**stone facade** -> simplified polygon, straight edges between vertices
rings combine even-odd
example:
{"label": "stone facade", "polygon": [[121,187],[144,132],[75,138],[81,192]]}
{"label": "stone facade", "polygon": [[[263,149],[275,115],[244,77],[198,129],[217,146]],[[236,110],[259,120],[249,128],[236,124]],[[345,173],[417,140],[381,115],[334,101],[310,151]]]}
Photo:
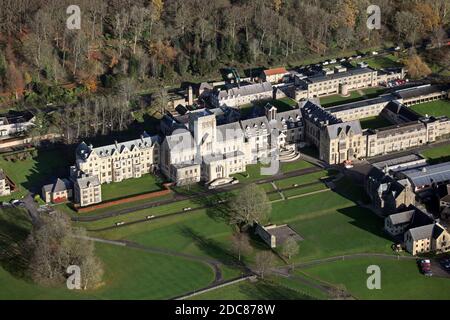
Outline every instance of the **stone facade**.
{"label": "stone facade", "polygon": [[6,176],[5,175],[2,169],[0,169],[0,196],[5,196],[10,195],[11,192],[10,187],[7,182]]}

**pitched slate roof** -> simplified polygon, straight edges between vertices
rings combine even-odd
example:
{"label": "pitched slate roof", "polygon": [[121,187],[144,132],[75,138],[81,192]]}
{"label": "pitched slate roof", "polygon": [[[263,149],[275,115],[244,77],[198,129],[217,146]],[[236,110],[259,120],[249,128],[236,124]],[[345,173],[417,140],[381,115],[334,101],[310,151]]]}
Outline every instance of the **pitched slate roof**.
{"label": "pitched slate roof", "polygon": [[267,135],[270,131],[269,130],[269,124],[267,119],[264,115],[260,117],[254,118],[246,120],[241,121],[242,130],[244,131],[245,135],[250,136],[255,136],[257,132],[263,133],[259,130],[263,130],[266,129],[267,131]]}
{"label": "pitched slate roof", "polygon": [[347,136],[351,130],[354,134],[362,134],[362,129],[359,121],[357,120],[351,120],[353,121],[349,121],[341,123],[336,124],[328,125],[326,129],[330,138],[330,139],[334,139],[338,137],[341,133],[343,131]]}
{"label": "pitched slate roof", "polygon": [[99,186],[100,184],[99,180],[97,176],[85,176],[76,179],[76,183],[77,183],[80,189],[84,189],[88,187],[94,186]]}
{"label": "pitched slate roof", "polygon": [[400,90],[396,91],[395,94],[399,97],[403,99],[407,99],[417,97],[424,95],[428,95],[433,93],[437,93],[443,91],[445,91],[445,88],[441,86],[437,85],[421,85],[423,86],[419,86]]}
{"label": "pitched slate roof", "polygon": [[58,178],[57,179],[54,183],[48,184],[43,187],[45,192],[51,192],[51,193],[63,191],[67,190],[72,189],[72,184],[68,179],[64,179]]}
{"label": "pitched slate roof", "polygon": [[307,81],[311,83],[315,83],[332,80],[343,78],[351,76],[364,74],[373,72],[375,71],[369,68],[354,68],[344,72],[339,72],[327,75],[316,75],[308,78]]}
{"label": "pitched slate roof", "polygon": [[414,186],[418,187],[426,185],[430,185],[433,183],[439,183],[447,181],[450,181],[450,162],[441,163],[433,165],[423,166],[419,168],[406,170],[401,173],[406,176],[410,180]]}
{"label": "pitched slate roof", "polygon": [[411,221],[415,210],[410,210],[390,215],[389,214],[388,219],[391,221],[392,225],[396,225],[408,223]]}
{"label": "pitched slate roof", "polygon": [[234,122],[222,125],[216,127],[217,129],[217,139],[222,139],[218,141],[224,141],[237,138],[237,139],[241,139],[244,137],[244,133],[239,122],[235,121],[237,122]]}
{"label": "pitched slate roof", "polygon": [[230,89],[226,91],[223,90],[218,93],[218,97],[220,101],[220,99],[228,98],[236,96],[241,96],[254,95],[254,94],[271,92],[274,90],[273,89],[272,85],[268,82],[261,82],[263,83],[251,84],[239,87],[235,87]]}
{"label": "pitched slate roof", "polygon": [[180,130],[180,131],[175,133],[171,135],[166,136],[165,139],[170,150],[172,150],[176,149],[180,150],[188,148],[194,148],[195,146],[195,142],[191,132],[186,129],[185,131]]}
{"label": "pitched slate roof", "polygon": [[434,224],[429,224],[427,225],[422,226],[418,227],[409,229],[409,231],[413,240],[415,241],[424,239],[428,238],[431,239],[432,237],[434,226]]}
{"label": "pitched slate roof", "polygon": [[134,148],[145,149],[153,147],[155,143],[159,143],[159,136],[151,136],[144,132],[141,138],[118,143],[118,142],[108,145],[94,148],[92,145],[88,145],[83,141],[77,148],[76,153],[79,158],[85,159],[93,152],[100,157],[107,157],[112,155],[116,153],[121,153],[125,150],[133,150]]}
{"label": "pitched slate roof", "polygon": [[342,121],[330,113],[322,107],[311,100],[304,101],[300,105],[300,109],[302,113],[303,118],[319,126],[328,122],[328,125],[336,124],[338,123],[342,123]]}

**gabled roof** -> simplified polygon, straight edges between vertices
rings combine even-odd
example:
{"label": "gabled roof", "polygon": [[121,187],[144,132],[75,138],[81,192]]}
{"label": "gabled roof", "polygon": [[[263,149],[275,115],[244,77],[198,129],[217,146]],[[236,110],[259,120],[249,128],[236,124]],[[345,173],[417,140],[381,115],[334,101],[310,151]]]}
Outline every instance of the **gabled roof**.
{"label": "gabled roof", "polygon": [[389,214],[388,219],[391,221],[392,225],[396,225],[408,223],[411,221],[415,210],[410,210],[390,215]]}
{"label": "gabled roof", "polygon": [[326,129],[331,140],[336,138],[343,132],[347,135],[351,132],[354,134],[362,134],[362,129],[359,121],[357,120],[351,120],[353,121],[349,121],[341,123],[329,125],[328,125]]}
{"label": "gabled roof", "polygon": [[188,148],[194,148],[195,146],[194,138],[192,136],[191,132],[187,130],[179,130],[179,131],[171,135],[166,136],[165,139],[170,150],[179,149],[177,150],[182,150]]}
{"label": "gabled roof", "polygon": [[150,148],[154,146],[154,144],[159,143],[159,136],[151,136],[144,132],[141,138],[118,143],[118,142],[108,145],[94,148],[92,145],[88,145],[84,142],[80,143],[76,150],[76,156],[86,160],[93,153],[100,157],[107,157],[112,155],[116,153],[121,153],[127,150],[134,150],[134,148],[145,149]]}
{"label": "gabled roof", "polygon": [[101,185],[97,176],[85,176],[76,179],[76,185],[77,183],[80,189],[84,189],[88,187],[93,187]]}
{"label": "gabled roof", "polygon": [[280,74],[285,74],[289,72],[283,67],[278,67],[280,68],[276,68],[268,69],[263,71],[266,76],[270,76]]}
{"label": "gabled roof", "polygon": [[243,86],[237,87],[232,88],[226,91],[223,90],[218,93],[218,97],[220,101],[220,99],[224,99],[236,96],[243,96],[252,95],[260,93],[266,93],[274,91],[272,85],[268,82],[263,82],[261,83],[251,84]]}
{"label": "gabled roof", "polygon": [[224,141],[237,138],[237,139],[241,139],[244,137],[244,133],[239,122],[235,121],[237,122],[234,122],[222,125],[216,127],[217,129],[217,137],[218,141]]}
{"label": "gabled roof", "polygon": [[269,124],[267,118],[264,116],[260,116],[262,117],[253,118],[241,121],[242,130],[243,130],[245,135],[250,136],[256,135],[256,132],[262,129],[266,129],[267,130],[267,134],[269,134]]}
{"label": "gabled roof", "polygon": [[421,227],[412,228],[408,230],[410,232],[411,236],[414,241],[425,239],[431,239],[432,237],[434,226],[434,224],[427,224],[429,225],[419,226]]}
{"label": "gabled roof", "polygon": [[72,183],[67,179],[65,179],[57,178],[55,182],[44,186],[43,188],[45,192],[51,192],[51,193],[63,191],[67,190],[72,189]]}

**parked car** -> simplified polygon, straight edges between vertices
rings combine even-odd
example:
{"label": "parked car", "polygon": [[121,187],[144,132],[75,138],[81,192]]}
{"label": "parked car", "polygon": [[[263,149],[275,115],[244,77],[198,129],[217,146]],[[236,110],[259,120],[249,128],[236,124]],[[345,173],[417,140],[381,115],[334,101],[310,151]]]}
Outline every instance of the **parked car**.
{"label": "parked car", "polygon": [[377,51],[373,51],[372,54],[373,55],[378,55],[378,52]]}
{"label": "parked car", "polygon": [[193,209],[190,207],[186,207],[182,209],[184,210],[182,211],[189,211]]}
{"label": "parked car", "polygon": [[123,221],[115,223],[116,226],[124,225],[125,223],[126,222]]}
{"label": "parked car", "polygon": [[441,259],[440,261],[441,265],[445,270],[450,272],[450,259],[448,258],[444,258],[446,259]]}
{"label": "parked car", "polygon": [[228,200],[222,199],[217,201],[218,204],[222,204],[226,202]]}
{"label": "parked car", "polygon": [[433,274],[431,268],[431,261],[428,259],[423,259],[419,261],[420,268],[422,273],[426,276],[432,276]]}
{"label": "parked car", "polygon": [[12,205],[17,206],[20,202],[20,200],[15,199],[11,199],[10,202]]}
{"label": "parked car", "polygon": [[148,215],[147,217],[146,215],[146,219],[152,219],[156,216],[152,215]]}

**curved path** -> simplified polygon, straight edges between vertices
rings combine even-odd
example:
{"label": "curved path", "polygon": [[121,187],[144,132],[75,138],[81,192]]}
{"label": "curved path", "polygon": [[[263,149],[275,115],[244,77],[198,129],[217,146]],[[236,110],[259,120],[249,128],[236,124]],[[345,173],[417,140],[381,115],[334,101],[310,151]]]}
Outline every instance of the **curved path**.
{"label": "curved path", "polygon": [[[214,280],[207,288],[225,283],[224,282],[222,271],[219,266],[227,265],[218,260],[210,258],[184,253],[179,252],[164,248],[156,247],[145,246],[135,242],[127,240],[110,240],[101,238],[91,237],[82,237],[85,239],[92,241],[113,245],[132,248],[140,250],[151,253],[167,255],[173,257],[178,257],[190,260],[207,264],[211,267],[213,271],[215,276]],[[245,274],[248,275],[253,273],[243,265],[239,267],[246,269],[245,270]],[[236,263],[234,266],[238,266]]]}
{"label": "curved path", "polygon": [[[94,216],[77,216],[71,217],[72,221],[83,222],[89,222],[126,214],[133,212],[181,201],[218,194],[223,192],[241,188],[243,185],[238,184],[211,190],[207,190],[193,194],[188,195],[180,194],[175,194],[174,199],[170,199],[153,202],[149,202],[136,205],[126,208],[116,210],[112,210],[105,213],[98,214]],[[285,173],[280,173],[276,175],[270,176],[267,178],[263,178],[253,181],[257,184],[262,184],[292,177],[313,173],[322,170],[322,168],[315,167],[306,168],[292,171]]]}

